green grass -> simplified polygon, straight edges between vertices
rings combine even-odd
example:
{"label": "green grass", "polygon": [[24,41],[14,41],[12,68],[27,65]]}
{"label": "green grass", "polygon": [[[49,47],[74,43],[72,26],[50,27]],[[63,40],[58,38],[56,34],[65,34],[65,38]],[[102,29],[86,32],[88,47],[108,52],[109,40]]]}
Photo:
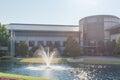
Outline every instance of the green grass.
{"label": "green grass", "polygon": [[12,74],[4,73],[0,72],[0,76],[8,77],[9,78],[15,78],[25,80],[50,80],[52,79],[42,78],[35,77],[27,76],[20,75]]}
{"label": "green grass", "polygon": [[97,64],[120,64],[120,60],[114,60],[116,61],[110,60],[84,60],[83,63],[84,63]]}
{"label": "green grass", "polygon": [[2,56],[1,58],[0,56],[0,60],[10,60],[11,58],[11,56]]}
{"label": "green grass", "polygon": [[[43,59],[41,58],[24,58],[20,60],[19,61],[19,62],[24,63],[44,63]],[[60,58],[53,58],[51,62],[52,63],[61,63],[62,61],[62,59]]]}
{"label": "green grass", "polygon": [[[80,63],[96,64],[120,64],[120,60],[104,60],[90,59],[84,59],[84,61]],[[19,61],[19,62],[24,63],[43,63],[45,62],[41,59],[43,58],[24,58],[20,60]],[[64,58],[53,58],[52,63],[67,63],[68,61]]]}

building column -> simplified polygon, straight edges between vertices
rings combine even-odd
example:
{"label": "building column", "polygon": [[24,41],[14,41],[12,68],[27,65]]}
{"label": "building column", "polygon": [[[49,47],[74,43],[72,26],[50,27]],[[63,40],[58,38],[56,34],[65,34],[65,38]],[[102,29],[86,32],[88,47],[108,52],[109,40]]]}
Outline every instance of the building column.
{"label": "building column", "polygon": [[[79,33],[79,39],[81,52],[83,55],[84,51],[84,40],[83,37],[84,36],[83,32],[84,34],[83,30],[83,26],[81,26],[81,33]],[[79,25],[79,27],[80,27],[80,26]]]}
{"label": "building column", "polygon": [[14,44],[15,40],[14,42],[13,30],[11,28],[10,35],[10,54],[12,58],[14,58],[15,52],[15,42]]}

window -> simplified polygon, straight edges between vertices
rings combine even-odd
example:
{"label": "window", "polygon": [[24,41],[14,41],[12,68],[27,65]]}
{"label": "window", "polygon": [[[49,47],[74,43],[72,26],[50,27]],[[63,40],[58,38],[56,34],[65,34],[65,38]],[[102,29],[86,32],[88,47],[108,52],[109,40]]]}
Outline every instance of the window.
{"label": "window", "polygon": [[60,41],[55,41],[55,45],[56,47],[60,47]]}
{"label": "window", "polygon": [[89,23],[97,22],[97,18],[88,18],[87,21]]}
{"label": "window", "polygon": [[49,46],[53,43],[51,41],[47,41],[46,44],[46,46]]}
{"label": "window", "polygon": [[34,47],[35,43],[34,41],[29,41],[29,45],[30,47]]}
{"label": "window", "polygon": [[38,47],[40,45],[44,46],[44,42],[42,41],[38,41]]}
{"label": "window", "polygon": [[116,43],[116,39],[112,39],[112,42],[115,43]]}
{"label": "window", "polygon": [[89,44],[89,46],[96,46],[96,41],[90,41]]}
{"label": "window", "polygon": [[65,47],[66,43],[66,41],[63,41],[63,47]]}
{"label": "window", "polygon": [[108,21],[119,22],[119,19],[115,18],[107,17],[109,18],[104,18],[104,21]]}

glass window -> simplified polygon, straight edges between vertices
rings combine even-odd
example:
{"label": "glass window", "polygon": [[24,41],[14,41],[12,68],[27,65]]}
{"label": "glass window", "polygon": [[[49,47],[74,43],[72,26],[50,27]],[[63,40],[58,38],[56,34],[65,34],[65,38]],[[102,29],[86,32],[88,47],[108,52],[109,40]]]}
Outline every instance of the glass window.
{"label": "glass window", "polygon": [[116,39],[112,39],[112,42],[115,43],[116,43]]}
{"label": "glass window", "polygon": [[63,47],[65,47],[66,43],[66,41],[63,41]]}
{"label": "glass window", "polygon": [[104,18],[104,21],[110,21],[115,22],[119,22],[119,19],[115,18],[107,17],[109,18]]}
{"label": "glass window", "polygon": [[42,41],[38,41],[38,47],[40,45],[44,46],[44,42]]}
{"label": "glass window", "polygon": [[93,22],[97,22],[97,18],[89,18],[88,17],[87,22],[91,22],[89,23]]}
{"label": "glass window", "polygon": [[55,43],[56,47],[60,47],[60,41],[55,41]]}
{"label": "glass window", "polygon": [[32,47],[36,44],[35,43],[34,41],[29,41],[29,46]]}
{"label": "glass window", "polygon": [[49,46],[53,43],[51,41],[47,41],[46,44],[46,46]]}

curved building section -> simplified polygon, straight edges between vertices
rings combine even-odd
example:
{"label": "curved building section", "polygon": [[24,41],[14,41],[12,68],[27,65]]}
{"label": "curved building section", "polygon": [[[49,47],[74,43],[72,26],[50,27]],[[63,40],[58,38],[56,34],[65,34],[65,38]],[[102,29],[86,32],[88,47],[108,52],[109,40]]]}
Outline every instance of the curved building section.
{"label": "curved building section", "polygon": [[96,15],[94,16],[90,16],[83,18],[79,21],[79,23],[81,30],[82,33],[80,37],[81,37],[81,45],[83,48],[84,53],[100,53],[99,50],[101,46],[102,48],[102,44],[100,43],[104,43],[105,40],[109,40],[110,39],[110,35],[108,31],[106,30],[112,27],[113,26],[117,25],[120,21],[120,19],[118,17],[110,15]]}

